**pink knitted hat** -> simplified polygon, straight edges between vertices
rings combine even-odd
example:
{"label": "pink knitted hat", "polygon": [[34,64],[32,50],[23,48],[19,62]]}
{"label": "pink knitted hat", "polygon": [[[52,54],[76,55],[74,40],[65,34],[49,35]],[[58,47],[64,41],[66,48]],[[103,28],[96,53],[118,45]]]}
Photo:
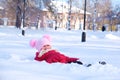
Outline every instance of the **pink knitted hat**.
{"label": "pink knitted hat", "polygon": [[51,45],[51,37],[48,35],[44,35],[41,39],[37,40],[33,39],[30,41],[30,46],[34,48],[35,48],[40,52],[42,47],[45,45]]}

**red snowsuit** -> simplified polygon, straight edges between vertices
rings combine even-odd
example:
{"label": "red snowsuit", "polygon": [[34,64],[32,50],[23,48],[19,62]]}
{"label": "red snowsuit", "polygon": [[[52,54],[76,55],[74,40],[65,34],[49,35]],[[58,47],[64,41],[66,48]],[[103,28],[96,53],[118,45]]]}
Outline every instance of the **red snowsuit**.
{"label": "red snowsuit", "polygon": [[74,58],[68,57],[64,55],[59,52],[58,52],[55,50],[51,50],[47,52],[40,57],[38,57],[39,53],[40,52],[36,52],[35,60],[40,61],[44,61],[44,60],[49,63],[54,63],[58,62],[63,63],[68,63],[77,61],[79,58]]}

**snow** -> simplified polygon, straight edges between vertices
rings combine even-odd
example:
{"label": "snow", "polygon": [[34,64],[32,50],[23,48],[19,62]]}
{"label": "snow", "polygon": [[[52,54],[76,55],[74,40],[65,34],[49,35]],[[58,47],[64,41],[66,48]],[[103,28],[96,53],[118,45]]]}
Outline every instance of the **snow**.
{"label": "snow", "polygon": [[[91,31],[86,31],[86,42],[81,42],[81,35],[82,31],[78,30],[69,30],[71,31],[66,30],[62,30],[60,29],[55,31],[55,30],[48,29],[44,30],[35,30],[27,29],[24,37],[21,35],[21,31],[20,29],[3,27],[1,28],[0,29],[0,80],[120,80],[120,32],[111,32]],[[39,62],[34,60],[34,58],[36,50],[30,47],[28,42],[32,39],[39,39],[43,34],[47,34],[51,35],[52,39],[52,47],[58,50],[62,53],[68,56],[81,58],[80,59],[81,61],[87,64],[87,63],[91,63],[93,64],[90,68],[86,67],[76,64],[63,64],[59,63],[49,64],[43,61],[44,62]],[[108,65],[101,65],[97,63],[100,61],[106,61]]]}

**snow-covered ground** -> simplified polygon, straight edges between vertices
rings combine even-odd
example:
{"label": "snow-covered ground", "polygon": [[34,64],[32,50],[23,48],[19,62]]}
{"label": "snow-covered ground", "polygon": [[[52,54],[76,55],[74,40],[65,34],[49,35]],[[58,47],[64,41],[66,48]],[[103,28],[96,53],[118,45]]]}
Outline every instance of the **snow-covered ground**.
{"label": "snow-covered ground", "polygon": [[[14,28],[0,28],[0,80],[120,80],[120,32],[108,32],[94,31],[96,32],[90,31],[86,31],[87,36],[86,41],[87,42],[81,42],[81,31],[79,30],[70,30],[72,31],[64,30],[37,30],[33,30],[27,29],[24,37],[21,34],[21,30]],[[43,61],[44,62],[39,62],[34,60],[34,58],[36,50],[30,47],[28,42],[32,39],[39,39],[43,34],[47,34],[51,35],[53,48],[57,49],[62,53],[68,56],[81,58],[80,59],[81,61],[85,63],[91,63],[94,65],[90,67],[86,67],[76,64],[63,64],[59,63],[49,64]],[[102,65],[98,64],[98,61],[106,61],[108,65]]]}

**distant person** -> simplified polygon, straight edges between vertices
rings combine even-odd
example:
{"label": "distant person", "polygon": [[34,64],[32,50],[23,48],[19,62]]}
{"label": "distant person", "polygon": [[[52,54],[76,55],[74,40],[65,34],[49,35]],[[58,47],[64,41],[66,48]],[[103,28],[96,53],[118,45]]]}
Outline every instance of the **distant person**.
{"label": "distant person", "polygon": [[79,58],[77,58],[69,57],[54,49],[52,49],[51,42],[51,37],[48,35],[44,35],[41,39],[37,40],[31,40],[30,43],[31,47],[35,48],[39,51],[36,52],[35,60],[40,61],[46,61],[46,62],[51,64],[52,63],[59,63],[57,62],[62,63],[68,64],[72,63],[76,63],[81,65],[85,65],[87,67],[91,66],[91,64],[87,64],[87,65],[82,63]]}
{"label": "distant person", "polygon": [[107,29],[106,28],[105,26],[102,26],[102,30],[103,32]]}

